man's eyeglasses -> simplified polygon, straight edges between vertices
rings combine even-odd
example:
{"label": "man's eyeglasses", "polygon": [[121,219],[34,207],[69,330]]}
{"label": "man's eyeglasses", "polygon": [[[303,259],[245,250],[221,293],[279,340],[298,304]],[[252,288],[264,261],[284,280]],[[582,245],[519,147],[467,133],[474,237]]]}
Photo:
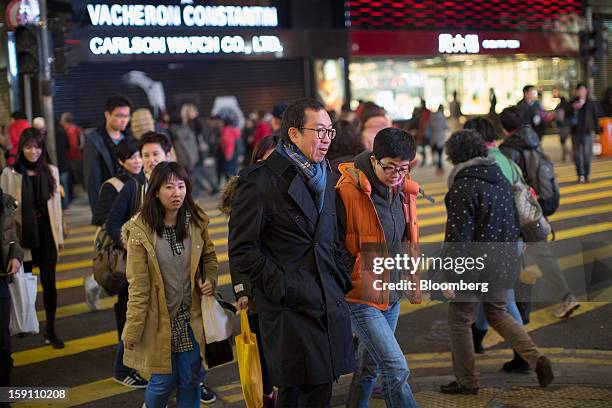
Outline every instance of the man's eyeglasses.
{"label": "man's eyeglasses", "polygon": [[386,166],[378,160],[377,161],[377,162],[380,166],[386,175],[393,175],[396,173],[401,176],[404,176],[411,171],[410,167],[404,168],[397,168],[394,166]]}
{"label": "man's eyeglasses", "polygon": [[311,130],[315,132],[318,139],[323,140],[325,136],[326,134],[327,136],[331,140],[333,140],[336,136],[336,129],[330,128],[332,129],[320,128],[314,128],[300,127],[300,129],[309,130]]}

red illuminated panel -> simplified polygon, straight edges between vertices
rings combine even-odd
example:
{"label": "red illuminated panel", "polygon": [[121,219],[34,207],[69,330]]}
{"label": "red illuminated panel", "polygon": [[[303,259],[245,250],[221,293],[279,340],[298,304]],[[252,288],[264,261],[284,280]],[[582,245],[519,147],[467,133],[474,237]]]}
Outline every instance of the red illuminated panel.
{"label": "red illuminated panel", "polygon": [[399,29],[417,29],[436,28],[461,29],[545,31],[578,32],[580,17],[583,13],[582,0],[404,0],[351,0],[346,2],[349,12],[350,26],[355,29]]}

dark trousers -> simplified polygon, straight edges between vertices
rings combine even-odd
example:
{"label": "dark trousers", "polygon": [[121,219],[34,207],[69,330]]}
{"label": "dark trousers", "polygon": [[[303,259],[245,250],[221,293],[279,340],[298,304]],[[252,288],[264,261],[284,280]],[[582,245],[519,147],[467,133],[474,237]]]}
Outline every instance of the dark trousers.
{"label": "dark trousers", "polygon": [[330,407],[330,402],[332,394],[332,383],[324,383],[326,384],[314,385],[304,385],[285,387],[279,389],[276,406],[276,408],[325,408]]}
{"label": "dark trousers", "polygon": [[589,177],[590,173],[590,164],[593,152],[592,151],[592,134],[587,134],[585,135],[572,135],[572,140],[573,156],[577,174],[579,176]]}
{"label": "dark trousers", "polygon": [[11,342],[9,329],[11,302],[10,294],[8,290],[7,284],[4,278],[0,278],[4,281],[0,283],[0,285],[4,286],[0,291],[1,295],[0,296],[0,387],[6,387],[10,386],[10,377],[13,364],[13,360],[11,356]]}
{"label": "dark trousers", "polygon": [[122,332],[126,322],[126,318],[128,297],[128,288],[127,281],[122,290],[118,294],[117,301],[114,306],[115,315],[119,341],[116,353],[114,365],[114,374],[116,378],[122,378],[131,373],[133,370],[123,364],[124,346],[121,339]]}
{"label": "dark trousers", "polygon": [[[443,167],[443,147],[439,147],[434,145],[431,146],[432,152],[432,156],[438,169],[442,169]],[[437,160],[436,158],[437,155]]]}
{"label": "dark trousers", "polygon": [[251,330],[256,336],[258,345],[258,349],[260,353],[260,363],[262,374],[263,391],[264,395],[270,395],[273,391],[273,386],[270,379],[266,361],[263,354],[263,344],[262,339],[260,335],[258,314],[254,313],[248,315],[248,319]]}
{"label": "dark trousers", "polygon": [[55,317],[57,305],[56,272],[57,253],[48,215],[38,219],[38,227],[40,247],[31,249],[32,261],[24,262],[24,271],[32,271],[32,266],[38,266],[40,270],[40,281],[43,291],[43,303],[46,315],[46,332],[51,335],[55,333]]}

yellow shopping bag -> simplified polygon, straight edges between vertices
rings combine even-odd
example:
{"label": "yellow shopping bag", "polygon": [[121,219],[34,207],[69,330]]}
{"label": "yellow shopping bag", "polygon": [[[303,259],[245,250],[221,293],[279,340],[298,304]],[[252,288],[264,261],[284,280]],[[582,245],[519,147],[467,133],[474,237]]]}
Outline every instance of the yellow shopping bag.
{"label": "yellow shopping bag", "polygon": [[235,339],[238,364],[241,384],[245,403],[247,408],[263,408],[263,390],[262,375],[257,342],[255,334],[251,332],[249,324],[246,310],[242,309],[240,313],[241,323],[241,333]]}

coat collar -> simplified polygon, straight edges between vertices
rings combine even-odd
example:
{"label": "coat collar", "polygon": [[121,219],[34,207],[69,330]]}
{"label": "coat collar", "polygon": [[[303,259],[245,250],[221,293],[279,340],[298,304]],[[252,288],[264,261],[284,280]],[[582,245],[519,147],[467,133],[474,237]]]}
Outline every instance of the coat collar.
{"label": "coat collar", "polygon": [[289,160],[275,151],[266,159],[266,164],[274,174],[288,181],[288,194],[313,225],[316,225],[318,220],[318,212],[313,198],[304,180]]}

